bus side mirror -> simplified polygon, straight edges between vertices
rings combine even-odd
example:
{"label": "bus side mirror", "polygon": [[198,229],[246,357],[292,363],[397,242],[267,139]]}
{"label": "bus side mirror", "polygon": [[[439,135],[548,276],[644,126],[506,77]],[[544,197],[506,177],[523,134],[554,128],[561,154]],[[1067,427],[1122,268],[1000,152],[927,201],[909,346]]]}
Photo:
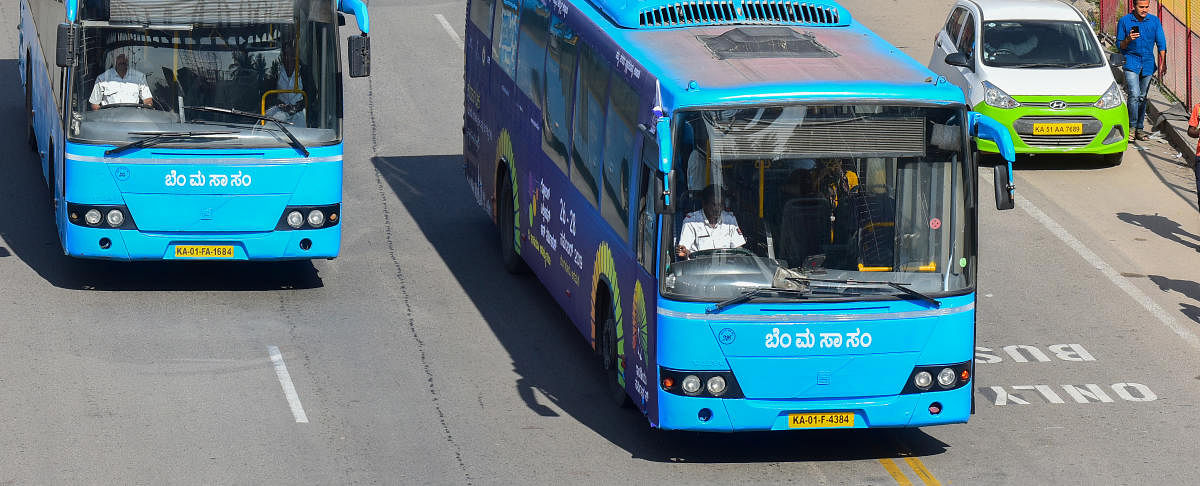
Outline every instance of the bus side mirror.
{"label": "bus side mirror", "polygon": [[362,77],[366,77],[370,75],[370,38],[364,34],[362,35],[349,37],[347,42],[349,71],[349,76],[353,78]]}
{"label": "bus side mirror", "polygon": [[1015,185],[1012,183],[1010,171],[1010,164],[1001,164],[999,163],[994,166],[994,172],[993,176],[995,185],[996,206],[998,210],[1008,210],[1015,208]]}
{"label": "bus side mirror", "polygon": [[56,43],[56,65],[59,67],[72,67],[76,65],[76,46],[78,31],[78,26],[68,23],[63,23],[58,25]]}
{"label": "bus side mirror", "polygon": [[675,193],[669,186],[670,182],[675,180],[675,171],[672,171],[664,176],[660,171],[655,179],[655,205],[657,214],[672,215],[675,213],[677,200]]}
{"label": "bus side mirror", "polygon": [[1015,205],[1015,185],[1013,179],[1012,164],[1015,160],[1015,151],[1012,139],[1007,127],[992,118],[977,112],[969,112],[971,134],[981,139],[991,141],[995,143],[1005,162],[994,167],[995,194],[997,209],[1002,210],[1013,209]]}

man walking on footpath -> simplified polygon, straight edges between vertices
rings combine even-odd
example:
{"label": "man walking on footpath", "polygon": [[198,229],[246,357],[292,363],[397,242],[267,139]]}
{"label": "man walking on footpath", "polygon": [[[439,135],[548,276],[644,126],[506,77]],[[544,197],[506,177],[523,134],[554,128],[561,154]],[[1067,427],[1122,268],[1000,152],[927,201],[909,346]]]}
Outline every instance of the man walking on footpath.
{"label": "man walking on footpath", "polygon": [[[1192,109],[1187,132],[1190,137],[1196,138],[1200,137],[1200,104],[1196,104]],[[1197,186],[1198,207],[1200,204],[1200,143],[1198,143],[1196,151],[1196,156],[1193,167],[1194,175]]]}
{"label": "man walking on footpath", "polygon": [[[1167,50],[1165,37],[1160,20],[1156,16],[1149,14],[1150,0],[1135,0],[1133,11],[1120,19],[1117,28],[1117,41],[1121,52],[1125,57],[1124,72],[1128,94],[1128,102],[1130,125],[1130,140],[1148,140],[1148,136],[1143,130],[1146,107],[1146,100],[1151,78],[1155,73],[1157,65],[1161,65],[1163,76],[1166,72],[1165,57]],[[1158,48],[1158,61],[1156,66],[1154,49],[1156,44]]]}

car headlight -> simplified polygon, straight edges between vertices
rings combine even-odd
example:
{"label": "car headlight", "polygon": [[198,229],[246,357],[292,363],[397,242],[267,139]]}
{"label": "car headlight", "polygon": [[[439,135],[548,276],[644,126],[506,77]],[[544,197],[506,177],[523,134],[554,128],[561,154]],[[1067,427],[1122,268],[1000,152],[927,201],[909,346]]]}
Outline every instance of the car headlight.
{"label": "car headlight", "polygon": [[1124,102],[1125,96],[1122,89],[1114,82],[1105,92],[1098,101],[1094,103],[1094,106],[1100,109],[1109,109],[1118,107]]}
{"label": "car headlight", "polygon": [[1009,109],[1019,107],[1020,103],[1018,102],[1002,90],[989,82],[985,81],[981,84],[985,88],[984,100],[987,105],[998,108]]}

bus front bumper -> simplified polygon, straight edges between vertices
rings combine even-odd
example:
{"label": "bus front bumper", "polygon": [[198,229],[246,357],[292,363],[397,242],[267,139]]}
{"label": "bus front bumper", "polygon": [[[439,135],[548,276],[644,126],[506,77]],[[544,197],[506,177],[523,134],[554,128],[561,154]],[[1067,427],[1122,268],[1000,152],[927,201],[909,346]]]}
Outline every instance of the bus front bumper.
{"label": "bus front bumper", "polygon": [[[837,428],[860,428],[915,427],[967,422],[970,412],[973,380],[961,387],[952,390],[879,397],[831,400],[792,400],[728,399],[680,396],[659,390],[659,429],[722,432],[784,430],[806,430],[791,426],[791,415],[806,413],[853,412],[853,427],[842,426]],[[929,409],[936,403],[941,411],[934,415]]]}
{"label": "bus front bumper", "polygon": [[[66,253],[72,257],[115,260],[248,260],[258,261],[333,258],[338,256],[341,236],[340,225],[321,229],[286,231],[222,233],[155,233],[132,230],[84,227],[67,223],[64,244]],[[177,255],[177,246],[193,250]]]}

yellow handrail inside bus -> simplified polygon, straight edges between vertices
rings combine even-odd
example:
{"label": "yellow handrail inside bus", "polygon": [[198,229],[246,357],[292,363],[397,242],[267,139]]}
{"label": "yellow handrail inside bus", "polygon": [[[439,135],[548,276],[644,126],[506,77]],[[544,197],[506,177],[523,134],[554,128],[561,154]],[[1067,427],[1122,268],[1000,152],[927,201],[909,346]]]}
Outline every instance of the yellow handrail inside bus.
{"label": "yellow handrail inside bus", "polygon": [[275,94],[296,93],[301,94],[306,110],[307,108],[307,95],[303,90],[297,89],[271,89],[273,90],[268,90],[261,96],[261,109],[260,114],[265,116],[266,108],[266,101],[268,96]]}

